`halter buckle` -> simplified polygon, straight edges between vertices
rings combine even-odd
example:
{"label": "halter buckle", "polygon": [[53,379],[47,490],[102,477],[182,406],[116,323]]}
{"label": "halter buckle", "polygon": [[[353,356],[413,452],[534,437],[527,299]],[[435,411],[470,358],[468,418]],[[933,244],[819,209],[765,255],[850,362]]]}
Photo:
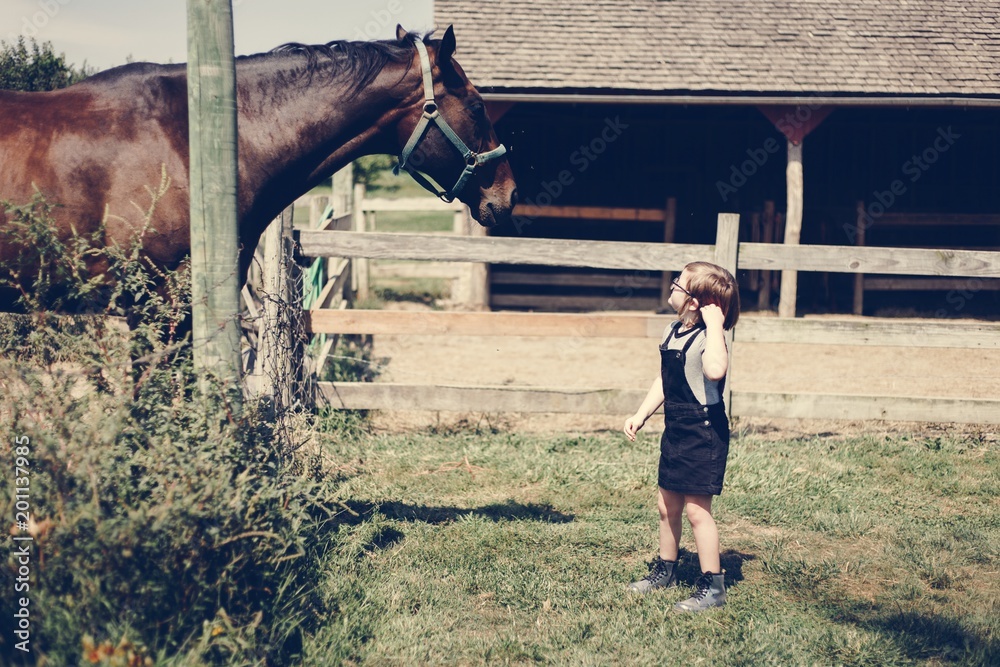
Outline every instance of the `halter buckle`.
{"label": "halter buckle", "polygon": [[[397,176],[401,169],[407,171],[419,184],[449,204],[464,187],[466,182],[478,167],[505,154],[506,148],[501,144],[495,148],[480,155],[471,150],[455,132],[441,115],[434,96],[430,62],[425,45],[420,39],[415,39],[414,44],[417,49],[421,65],[425,99],[422,118],[413,131],[398,158],[397,165],[392,169]],[[438,191],[435,187],[408,164],[410,156],[424,138],[427,130],[432,122],[462,155],[466,162],[466,166],[451,189]]]}

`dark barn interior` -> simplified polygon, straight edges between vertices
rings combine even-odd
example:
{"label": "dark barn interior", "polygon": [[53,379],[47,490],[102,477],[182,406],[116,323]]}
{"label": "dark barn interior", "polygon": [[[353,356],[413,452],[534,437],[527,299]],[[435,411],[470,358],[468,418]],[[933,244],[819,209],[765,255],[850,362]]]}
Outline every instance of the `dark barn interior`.
{"label": "dark barn interior", "polygon": [[[750,240],[750,219],[770,201],[779,213],[785,210],[787,139],[769,119],[755,106],[731,105],[516,103],[496,122],[497,132],[508,148],[523,202],[540,205],[663,208],[668,197],[676,198],[676,243],[713,243],[718,212],[741,213],[741,239]],[[878,225],[883,213],[902,214],[983,214],[1000,216],[1000,130],[994,110],[974,108],[880,107],[800,107],[787,107],[791,123],[814,115],[822,120],[803,140],[804,203],[801,242],[807,244],[853,245],[859,200],[871,215],[866,225],[866,245],[955,248],[1000,248],[1000,224],[965,226],[951,222],[915,227]],[[490,231],[492,235],[663,242],[663,223],[537,218]],[[981,281],[970,284],[961,309],[948,304],[950,293],[917,291],[872,292],[866,299],[865,314],[889,308],[941,316],[987,316],[998,313],[998,292]],[[659,295],[659,279],[636,281],[625,272],[598,271],[619,279],[603,286],[534,285],[539,294],[568,295],[582,291],[606,296],[612,308],[644,309]],[[853,276],[846,274],[799,273],[799,312],[851,312]],[[527,272],[526,267],[492,266],[492,295],[519,288],[496,278],[509,271]],[[552,274],[552,268],[534,267],[530,271]],[[744,304],[756,303],[756,296],[745,294]]]}

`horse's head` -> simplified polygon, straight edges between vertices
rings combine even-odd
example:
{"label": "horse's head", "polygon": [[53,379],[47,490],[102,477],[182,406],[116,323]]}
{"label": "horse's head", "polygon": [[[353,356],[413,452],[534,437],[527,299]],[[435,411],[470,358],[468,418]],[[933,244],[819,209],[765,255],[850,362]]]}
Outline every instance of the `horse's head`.
{"label": "horse's head", "polygon": [[[408,35],[401,26],[397,26],[397,39],[414,44],[415,69],[421,73],[422,85],[397,128],[401,149],[396,170],[405,169],[423,186],[447,201],[457,198],[469,206],[473,217],[487,227],[509,220],[516,201],[516,187],[504,148],[497,138],[481,97],[454,58],[455,40],[453,28],[449,26],[441,40],[425,41]],[[440,187],[429,181],[422,173],[430,176]]]}

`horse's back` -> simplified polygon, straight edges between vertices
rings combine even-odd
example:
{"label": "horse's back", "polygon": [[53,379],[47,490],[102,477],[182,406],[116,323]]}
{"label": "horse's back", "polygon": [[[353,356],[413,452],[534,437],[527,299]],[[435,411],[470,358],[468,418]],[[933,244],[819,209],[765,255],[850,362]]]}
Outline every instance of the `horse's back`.
{"label": "horse's back", "polygon": [[[158,233],[171,234],[185,221],[176,221],[186,207],[187,146],[186,85],[182,67],[139,64],[111,70],[64,89],[41,93],[0,92],[0,116],[6,120],[0,127],[0,199],[20,205],[30,200],[36,188],[60,208],[56,210],[57,224],[68,229],[70,223],[81,232],[96,229],[106,218],[109,238],[124,242],[140,218],[136,206],[146,209],[152,202],[148,191],[158,189],[163,171],[171,181],[154,218]],[[169,261],[174,253],[164,239],[151,242],[158,254]]]}

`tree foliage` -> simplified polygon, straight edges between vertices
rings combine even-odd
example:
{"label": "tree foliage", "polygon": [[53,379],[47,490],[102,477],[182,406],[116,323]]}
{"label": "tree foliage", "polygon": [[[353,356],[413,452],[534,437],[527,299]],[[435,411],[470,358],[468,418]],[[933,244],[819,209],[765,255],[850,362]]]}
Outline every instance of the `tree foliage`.
{"label": "tree foliage", "polygon": [[[390,170],[396,164],[396,160],[393,156],[377,154],[373,155],[364,156],[354,161],[354,177],[355,183],[363,183],[368,188],[375,187],[381,174],[386,171]],[[388,186],[383,188],[391,191],[397,188],[394,187]]]}
{"label": "tree foliage", "polygon": [[55,53],[51,42],[46,42],[40,45],[33,39],[28,44],[22,35],[14,45],[0,40],[0,89],[24,91],[45,91],[63,88],[83,79],[91,74],[86,65],[78,70],[67,64],[63,55]]}

